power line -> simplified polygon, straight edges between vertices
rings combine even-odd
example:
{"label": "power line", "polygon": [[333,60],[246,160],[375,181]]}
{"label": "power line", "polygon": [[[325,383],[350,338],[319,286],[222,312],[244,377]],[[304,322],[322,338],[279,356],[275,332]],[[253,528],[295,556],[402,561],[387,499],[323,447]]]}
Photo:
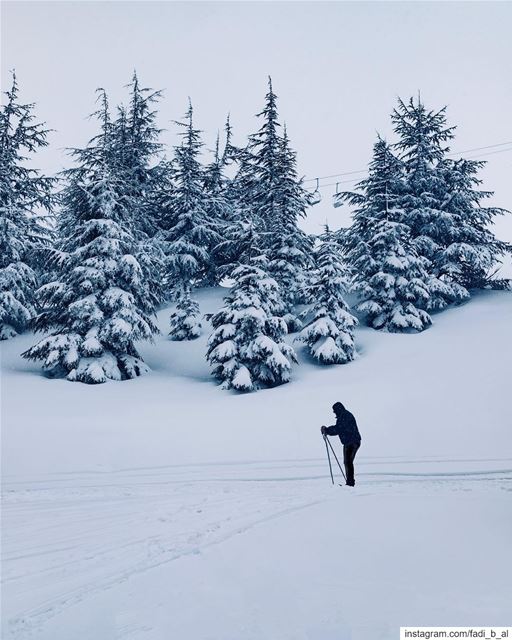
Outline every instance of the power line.
{"label": "power line", "polygon": [[363,173],[367,173],[367,169],[363,170],[361,170],[346,172],[325,176],[320,177],[316,178],[312,178],[304,180],[304,182],[311,182],[313,181],[326,179],[333,178],[341,176],[359,174]]}
{"label": "power line", "polygon": [[459,155],[476,151],[484,150],[498,147],[505,146],[511,144],[512,144],[512,140],[508,142],[498,143],[499,144],[485,146],[476,148],[468,149],[463,151],[451,152],[446,155]]}
{"label": "power line", "polygon": [[[365,174],[369,171],[365,170],[358,170],[343,172],[336,174],[334,174],[305,179],[303,183],[317,182],[317,189],[336,185],[337,183],[324,184],[324,185],[319,184],[319,181],[333,178],[359,174]],[[508,141],[491,145],[463,150],[464,151],[451,152],[446,155],[451,156],[455,156],[482,150],[490,149],[494,149],[508,145],[512,145],[512,141]],[[501,149],[482,154],[479,154],[479,157],[484,157],[491,155],[512,151],[512,147],[507,149]],[[353,182],[357,182],[358,178],[354,180],[344,181],[338,181],[338,184],[341,184]],[[472,156],[467,159],[473,159],[477,156]]]}
{"label": "power line", "polygon": [[474,155],[476,156],[470,156],[465,159],[474,159],[491,155],[512,151],[512,147],[508,149],[506,149],[498,150],[480,154]]}
{"label": "power line", "polygon": [[319,185],[318,189],[321,189],[334,186],[345,184],[351,184],[355,183],[359,181],[359,178],[355,179],[342,181],[339,181],[326,184]]}

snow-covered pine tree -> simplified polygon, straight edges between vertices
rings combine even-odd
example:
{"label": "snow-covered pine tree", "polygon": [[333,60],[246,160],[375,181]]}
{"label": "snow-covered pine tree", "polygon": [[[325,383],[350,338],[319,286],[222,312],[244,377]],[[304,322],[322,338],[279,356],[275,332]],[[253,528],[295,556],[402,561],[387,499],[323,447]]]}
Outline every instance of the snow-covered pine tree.
{"label": "snow-covered pine tree", "polygon": [[224,239],[217,245],[215,253],[220,255],[222,260],[222,267],[219,269],[221,277],[231,279],[233,271],[242,264],[249,264],[255,256],[254,247],[260,247],[262,240],[262,234],[253,222],[241,216],[239,216],[226,226],[224,233]]}
{"label": "snow-covered pine tree", "polygon": [[[204,190],[207,197],[206,202],[207,214],[210,222],[219,235],[214,244],[208,248],[210,256],[209,270],[206,276],[206,284],[216,286],[229,270],[228,266],[232,254],[223,250],[226,248],[225,241],[230,238],[233,231],[232,226],[236,221],[236,212],[235,202],[231,188],[231,181],[226,174],[226,169],[234,160],[239,151],[231,143],[232,129],[228,115],[225,127],[226,139],[223,151],[221,153],[219,135],[217,137],[213,160],[204,170]],[[224,240],[219,242],[220,237]]]}
{"label": "snow-covered pine tree", "polygon": [[162,145],[159,141],[161,132],[156,123],[157,116],[156,105],[161,97],[161,92],[140,85],[136,72],[134,72],[131,82],[127,86],[130,93],[128,109],[121,105],[118,109],[118,114],[113,126],[113,144],[119,169],[123,174],[123,182],[126,186],[131,202],[132,229],[136,232],[144,234],[148,237],[153,237],[157,229],[157,213],[152,206],[152,192],[161,177],[162,164],[161,159]]}
{"label": "snow-covered pine tree", "polygon": [[219,266],[219,277],[228,277],[236,266],[248,263],[253,253],[253,246],[260,246],[262,242],[262,225],[256,219],[250,206],[250,195],[255,187],[256,179],[252,170],[250,150],[248,146],[243,149],[236,149],[233,157],[239,165],[234,178],[227,182],[225,190],[225,196],[231,208],[232,218],[227,221],[223,229],[221,241],[217,244],[213,252],[214,260]]}
{"label": "snow-covered pine tree", "polygon": [[508,213],[506,210],[495,207],[484,207],[481,202],[493,196],[493,192],[483,191],[478,188],[482,181],[476,176],[486,162],[474,160],[461,159],[455,160],[445,159],[438,166],[446,185],[444,202],[442,204],[442,211],[450,215],[452,223],[447,230],[450,240],[446,247],[442,248],[437,257],[437,263],[442,265],[442,271],[467,290],[477,288],[508,288],[510,280],[495,278],[503,255],[510,250],[510,245],[496,238],[491,228],[496,216]]}
{"label": "snow-covered pine tree", "polygon": [[223,168],[222,163],[222,155],[220,151],[220,136],[218,132],[213,153],[213,158],[211,163],[206,166],[203,173],[204,187],[207,192],[212,196],[218,196],[222,194],[224,190],[224,177],[222,172]]}
{"label": "snow-covered pine tree", "polygon": [[[279,134],[281,126],[278,120],[277,101],[277,96],[273,91],[271,77],[268,81],[268,89],[263,110],[256,116],[263,121],[258,131],[250,136],[248,145],[245,151],[245,155],[242,159],[242,167],[245,171],[242,200],[249,208],[254,222],[264,231],[269,231],[275,223],[277,215],[276,209],[278,205],[276,199],[280,181],[283,157],[282,148],[282,139]],[[263,249],[267,249],[264,244]]]}
{"label": "snow-covered pine tree", "polygon": [[[225,140],[224,147],[221,154],[220,136],[218,133],[212,161],[204,170],[204,186],[208,193],[214,196],[219,196],[230,190],[233,181],[229,180],[226,175],[225,170],[239,157],[241,150],[234,146],[232,142],[233,129],[228,115],[224,128],[225,134]],[[231,208],[221,208],[218,217],[223,220],[231,220]]]}
{"label": "snow-covered pine tree", "polygon": [[169,335],[174,341],[192,340],[200,336],[202,327],[200,319],[200,308],[198,302],[191,297],[191,292],[190,287],[183,285],[175,294],[177,302],[175,311],[170,315],[170,330]]}
{"label": "snow-covered pine tree", "polygon": [[429,260],[428,270],[432,278],[428,303],[428,309],[441,309],[452,303],[460,303],[469,298],[468,290],[454,278],[454,262],[460,254],[457,247],[459,238],[464,236],[464,221],[445,206],[450,197],[449,187],[443,167],[449,147],[448,143],[454,136],[454,127],[447,127],[445,107],[437,111],[428,110],[418,97],[417,103],[412,98],[406,103],[399,99],[397,108],[393,111],[392,118],[395,132],[400,140],[393,146],[399,151],[404,171],[404,191],[400,200],[400,206],[403,211],[403,222],[410,227],[413,239],[420,255]]}
{"label": "snow-covered pine tree", "polygon": [[315,301],[307,312],[307,323],[296,339],[307,345],[311,355],[322,364],[343,364],[353,360],[356,356],[356,350],[354,342],[354,329],[358,322],[352,314],[344,296],[348,287],[348,272],[343,260],[342,249],[332,233],[327,228],[325,232],[320,238],[320,243],[315,252],[316,269],[311,284],[312,289],[311,296]]}
{"label": "snow-covered pine tree", "polygon": [[117,171],[118,166],[113,141],[113,131],[105,93],[100,91],[101,107],[95,114],[100,121],[101,131],[86,148],[72,151],[79,165],[65,172],[66,185],[62,197],[57,258],[54,265],[55,279],[42,287],[39,292],[42,309],[35,321],[36,330],[51,333],[24,353],[25,358],[43,361],[44,369],[54,376],[66,376],[68,380],[92,383],[133,378],[148,370],[134,345],[137,341],[150,339],[157,329],[150,316],[152,309],[151,295],[146,287],[141,268],[134,254],[138,243],[126,221],[130,204],[126,196],[126,187]]}
{"label": "snow-covered pine tree", "polygon": [[290,147],[286,129],[280,143],[280,175],[274,196],[276,201],[275,216],[269,226],[270,245],[268,249],[269,267],[269,274],[276,279],[281,290],[284,304],[284,317],[290,332],[301,329],[302,324],[295,310],[296,305],[307,302],[308,276],[313,267],[312,255],[314,243],[313,238],[299,228],[298,221],[306,216],[306,212],[311,203],[311,195],[303,187],[302,180],[298,179],[296,168],[296,154]]}
{"label": "snow-covered pine tree", "polygon": [[260,255],[248,264],[242,264],[235,268],[232,274],[234,283],[230,292],[224,299],[224,305],[212,318],[213,331],[208,340],[207,360],[213,367],[212,373],[222,384],[223,388],[241,391],[251,391],[264,387],[272,387],[288,382],[290,378],[292,363],[297,362],[294,350],[283,339],[286,332],[286,323],[274,313],[282,304],[277,283],[268,274],[265,269],[265,258]]}
{"label": "snow-covered pine tree", "polygon": [[298,228],[298,220],[304,216],[312,199],[298,178],[296,168],[296,154],[290,147],[286,129],[282,134],[277,112],[277,100],[270,77],[264,108],[257,116],[262,122],[259,130],[250,136],[248,145],[239,155],[239,170],[234,181],[237,209],[243,220],[254,224],[260,233],[262,250],[269,261],[268,266],[270,275],[276,279],[283,293],[284,308],[280,311],[286,317],[290,330],[297,330],[300,325],[293,308],[296,303],[303,302],[304,292],[304,272],[311,264],[312,240]]}
{"label": "snow-covered pine tree", "polygon": [[168,191],[171,179],[171,164],[161,159],[162,145],[159,141],[161,131],[156,124],[157,116],[156,105],[161,97],[161,92],[140,85],[135,71],[131,82],[127,85],[130,95],[127,109],[122,105],[118,107],[116,119],[112,126],[113,146],[117,165],[116,173],[122,176],[121,184],[126,190],[125,196],[130,205],[126,221],[139,244],[135,253],[140,265],[155,307],[166,298],[163,278],[163,254],[155,237],[159,228],[161,195],[164,190]]}
{"label": "snow-covered pine tree", "polygon": [[[174,189],[167,214],[168,228],[163,235],[164,248],[167,258],[168,279],[176,291],[185,293],[206,280],[210,271],[212,259],[211,249],[221,238],[216,223],[208,217],[208,196],[205,192],[203,169],[198,159],[203,145],[200,139],[200,133],[193,125],[193,109],[190,103],[185,123],[177,123],[183,128],[181,144],[175,148],[174,173]],[[181,315],[173,319],[172,326],[174,333],[182,331],[177,322]],[[184,319],[188,325],[190,319]]]}
{"label": "snow-covered pine tree", "polygon": [[432,321],[425,309],[428,304],[430,294],[429,285],[432,280],[426,270],[429,260],[419,255],[412,239],[411,229],[402,221],[406,219],[400,205],[403,190],[402,163],[393,154],[386,142],[379,138],[374,147],[372,160],[369,166],[369,177],[356,185],[357,193],[344,193],[339,197],[355,207],[352,225],[343,235],[347,263],[352,275],[352,288],[361,298],[355,308],[364,314],[368,324],[374,328],[392,332],[421,331],[428,327]]}
{"label": "snow-covered pine tree", "polygon": [[6,100],[0,109],[0,340],[8,339],[25,330],[35,315],[35,294],[38,284],[36,259],[40,249],[48,244],[50,232],[47,216],[51,213],[53,179],[41,175],[39,171],[26,165],[27,157],[48,144],[47,139],[48,130],[44,129],[44,124],[34,122],[33,104],[21,104],[18,99],[19,89],[14,72],[11,89],[5,93]]}
{"label": "snow-covered pine tree", "polygon": [[[236,157],[237,169],[234,178],[228,183],[228,192],[230,197],[236,204],[236,210],[246,219],[256,223],[256,217],[250,206],[252,195],[258,187],[257,180],[252,164],[253,160],[249,143],[244,147],[239,149]],[[260,222],[259,226],[262,226]]]}

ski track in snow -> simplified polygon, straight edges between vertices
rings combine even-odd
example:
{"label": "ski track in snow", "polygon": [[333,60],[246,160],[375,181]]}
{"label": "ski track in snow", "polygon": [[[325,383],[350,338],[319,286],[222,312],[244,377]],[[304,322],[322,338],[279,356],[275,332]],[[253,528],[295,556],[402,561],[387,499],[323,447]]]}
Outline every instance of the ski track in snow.
{"label": "ski track in snow", "polygon": [[[20,640],[30,637],[49,620],[64,610],[104,590],[113,588],[133,576],[221,543],[252,528],[336,497],[329,489],[325,459],[308,459],[141,468],[107,472],[89,472],[55,473],[43,478],[8,477],[4,484],[3,513],[4,522],[3,563],[5,637]],[[481,460],[366,458],[362,456],[357,467],[359,483],[354,496],[385,494],[512,490],[512,459]],[[118,627],[118,637],[128,637],[134,630],[132,623]],[[412,465],[411,471],[395,470],[398,465]]]}

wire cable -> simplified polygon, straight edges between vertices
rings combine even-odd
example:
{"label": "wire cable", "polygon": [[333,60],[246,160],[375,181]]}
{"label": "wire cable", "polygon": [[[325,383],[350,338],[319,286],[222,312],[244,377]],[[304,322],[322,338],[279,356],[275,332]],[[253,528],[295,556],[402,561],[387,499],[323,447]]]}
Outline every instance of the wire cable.
{"label": "wire cable", "polygon": [[[509,145],[512,145],[512,141],[508,141],[491,145],[482,146],[446,154],[448,156],[458,156],[483,150],[492,149]],[[312,178],[308,178],[303,181],[305,183],[324,180],[333,178],[359,174],[367,174],[367,169],[363,170],[357,170],[342,172],[334,174]],[[512,151],[512,147],[505,149],[500,149],[482,154],[479,154],[479,157],[484,157],[491,155]],[[336,186],[337,183],[331,183],[327,185],[318,184],[317,189],[318,189],[330,186]],[[338,181],[338,184],[356,182],[360,179],[354,179],[356,180]],[[474,159],[478,156],[472,156],[466,159]]]}

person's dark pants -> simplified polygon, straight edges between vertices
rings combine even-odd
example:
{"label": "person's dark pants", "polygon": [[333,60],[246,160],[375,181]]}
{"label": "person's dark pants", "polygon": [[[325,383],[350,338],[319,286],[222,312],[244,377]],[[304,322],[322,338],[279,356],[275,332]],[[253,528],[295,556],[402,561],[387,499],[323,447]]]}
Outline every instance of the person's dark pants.
{"label": "person's dark pants", "polygon": [[346,484],[350,486],[355,486],[354,471],[354,460],[357,452],[360,446],[360,442],[355,444],[347,444],[343,446],[343,453],[344,463],[346,475]]}

